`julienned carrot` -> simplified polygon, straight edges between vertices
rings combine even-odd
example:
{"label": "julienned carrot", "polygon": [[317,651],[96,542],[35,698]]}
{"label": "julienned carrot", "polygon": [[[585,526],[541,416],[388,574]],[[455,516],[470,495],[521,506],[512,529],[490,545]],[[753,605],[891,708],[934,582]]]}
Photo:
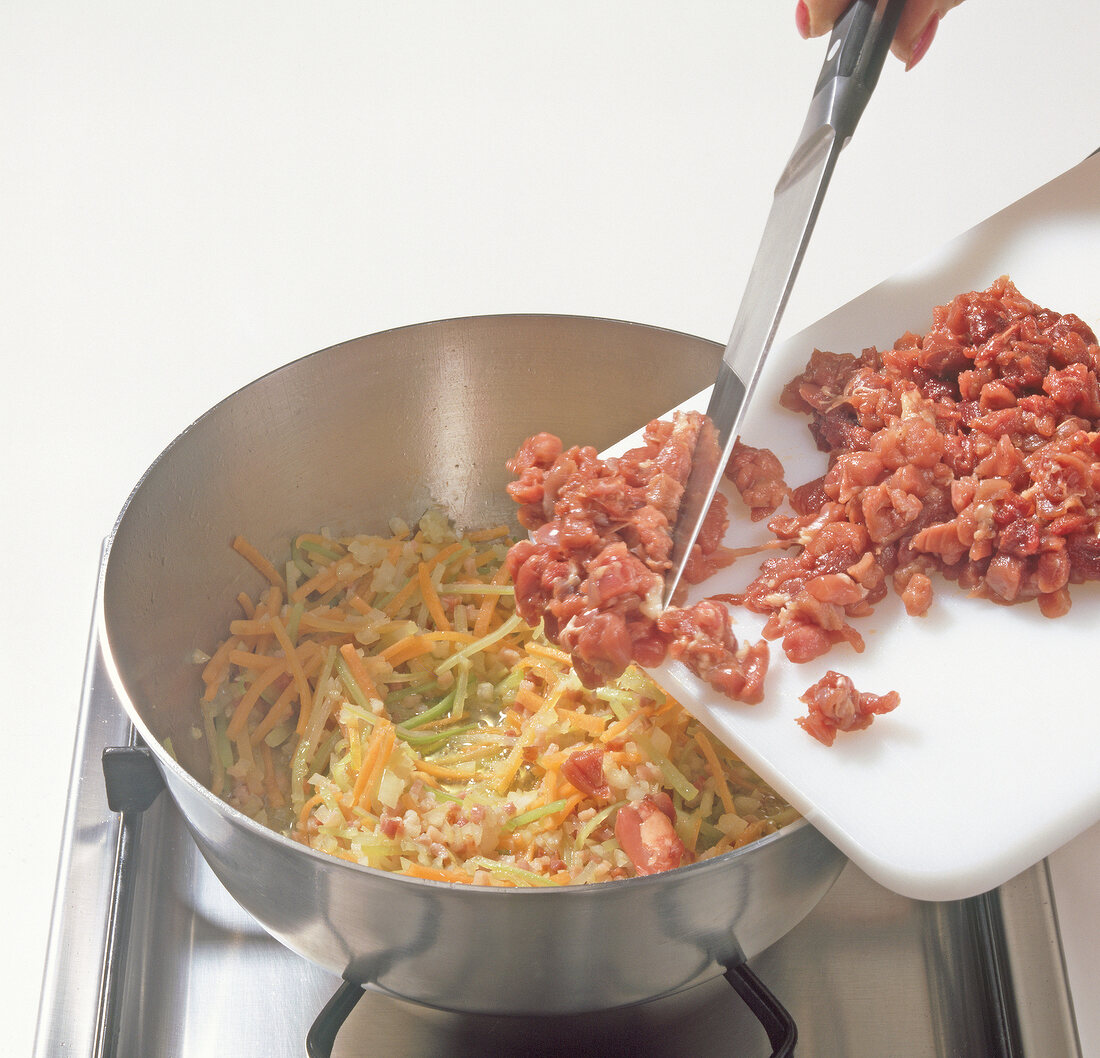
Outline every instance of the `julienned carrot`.
{"label": "julienned carrot", "polygon": [[430,573],[437,566],[444,563],[461,549],[467,546],[464,540],[457,540],[442,548],[433,556],[425,561]]}
{"label": "julienned carrot", "polygon": [[646,714],[645,706],[639,706],[627,715],[606,729],[599,737],[601,742],[606,743],[610,742],[622,735],[642,716]]}
{"label": "julienned carrot", "polygon": [[292,699],[297,695],[297,688],[293,682],[289,682],[280,694],[276,701],[262,718],[252,733],[251,738],[252,745],[257,745],[283,720],[289,717]]}
{"label": "julienned carrot", "polygon": [[323,800],[322,794],[319,792],[313,795],[305,801],[298,815],[297,823],[300,830],[305,831],[308,818],[313,808]]}
{"label": "julienned carrot", "polygon": [[557,707],[558,714],[578,729],[591,736],[598,737],[603,734],[607,724],[607,718],[582,712],[564,707],[560,703]]}
{"label": "julienned carrot", "polygon": [[431,571],[427,563],[420,563],[417,578],[421,596],[428,608],[429,613],[438,630],[448,632],[452,630],[452,626],[443,609],[442,603],[431,578]]}
{"label": "julienned carrot", "polygon": [[381,734],[372,728],[368,747],[357,775],[351,796],[351,805],[357,805],[361,803],[375,764],[381,750],[382,743]]}
{"label": "julienned carrot", "polygon": [[359,594],[355,593],[349,594],[347,601],[349,606],[361,615],[368,615],[371,611],[370,601],[373,597],[375,593],[372,591],[366,591],[366,598]]}
{"label": "julienned carrot", "polygon": [[368,701],[381,701],[383,697],[366,667],[354,643],[345,643],[339,648],[339,652],[353,677],[359,685]]}
{"label": "julienned carrot", "polygon": [[536,713],[549,704],[548,700],[538,694],[525,683],[521,683],[516,690],[514,701],[532,714]]}
{"label": "julienned carrot", "polygon": [[285,661],[276,655],[264,654],[257,654],[251,651],[236,649],[229,653],[229,662],[241,668],[264,670],[274,665],[285,665]]}
{"label": "julienned carrot", "polygon": [[715,785],[716,792],[720,799],[726,813],[735,813],[735,806],[716,754],[709,738],[700,726],[695,732],[694,738],[703,755]]}
{"label": "julienned carrot", "polygon": [[243,536],[237,534],[232,541],[232,547],[257,569],[271,584],[281,589],[285,588],[285,581],[271,562],[263,555]]}
{"label": "julienned carrot", "polygon": [[476,637],[468,633],[453,631],[441,632],[437,631],[414,635],[398,640],[378,653],[377,657],[394,668],[432,651],[435,643],[442,642],[451,642],[465,644],[471,644],[477,641]]}
{"label": "julienned carrot", "polygon": [[740,848],[754,841],[770,832],[771,824],[769,820],[761,819],[751,823],[737,835],[732,844],[733,848]]}
{"label": "julienned carrot", "polygon": [[451,781],[468,781],[476,776],[472,769],[461,769],[449,768],[438,765],[426,758],[417,759],[413,769],[431,776]]}
{"label": "julienned carrot", "polygon": [[322,594],[334,586],[337,580],[336,561],[324,568],[312,577],[298,586],[291,595],[292,602],[302,601],[315,592]]}
{"label": "julienned carrot", "polygon": [[389,617],[394,617],[411,598],[418,588],[418,579],[411,576],[402,587],[385,605],[382,609]]}
{"label": "julienned carrot", "polygon": [[277,663],[268,666],[258,673],[239,700],[226,729],[227,736],[235,740],[240,734],[262,692],[286,672],[286,659],[277,659]]}
{"label": "julienned carrot", "polygon": [[381,660],[395,668],[413,658],[432,651],[432,642],[424,635],[413,635],[397,641],[381,651],[377,656]]}
{"label": "julienned carrot", "polygon": [[379,747],[376,755],[371,765],[364,788],[354,803],[358,804],[365,801],[367,808],[373,800],[378,790],[384,772],[388,764],[396,742],[396,733],[393,725],[388,722],[377,726],[372,737],[372,743],[378,743]]}
{"label": "julienned carrot", "polygon": [[[484,598],[479,608],[478,614],[474,624],[474,635],[480,638],[485,636],[490,630],[491,622],[497,606],[499,595],[491,594]],[[496,572],[491,580],[492,585],[502,585],[508,581],[508,566],[504,563]]]}
{"label": "julienned carrot", "polygon": [[559,667],[569,665],[570,659],[568,654],[556,648],[533,641],[525,644],[525,651],[529,654],[556,663]]}
{"label": "julienned carrot", "polygon": [[284,599],[282,586],[278,585],[271,585],[262,596],[261,601],[255,612],[255,617],[270,616],[277,616],[280,612]]}
{"label": "julienned carrot", "polygon": [[481,543],[493,540],[502,540],[507,537],[510,531],[508,526],[504,524],[484,529],[469,531],[464,534],[464,539],[474,543]]}
{"label": "julienned carrot", "polygon": [[312,692],[309,682],[306,676],[296,649],[290,639],[282,620],[276,615],[272,615],[269,620],[272,631],[283,650],[286,657],[288,668],[298,690],[300,701],[304,703],[310,701]]}
{"label": "julienned carrot", "polygon": [[228,674],[230,666],[229,655],[237,645],[237,639],[232,635],[221,644],[207,663],[202,673],[202,678],[206,686],[201,700],[205,702],[213,701],[218,689]]}
{"label": "julienned carrot", "polygon": [[584,801],[587,795],[579,791],[566,798],[566,805],[557,812],[548,817],[543,829],[555,829],[562,826],[566,819],[570,816],[580,803]]}

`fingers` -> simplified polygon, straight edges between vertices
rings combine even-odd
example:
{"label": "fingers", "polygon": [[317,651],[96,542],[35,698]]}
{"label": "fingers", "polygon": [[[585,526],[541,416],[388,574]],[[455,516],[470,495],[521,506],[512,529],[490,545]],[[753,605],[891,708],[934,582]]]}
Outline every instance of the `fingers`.
{"label": "fingers", "polygon": [[[891,48],[894,55],[910,69],[925,55],[935,35],[941,18],[963,0],[908,0],[900,20]],[[796,9],[796,27],[804,38],[821,36],[831,31],[837,19],[849,5],[852,0],[799,0]]]}
{"label": "fingers", "polygon": [[950,10],[959,4],[962,0],[908,0],[899,23],[891,49],[894,55],[910,69],[925,55],[934,38],[941,18]]}
{"label": "fingers", "polygon": [[830,32],[836,21],[852,0],[800,0],[796,12],[796,21],[800,34],[805,38],[817,37]]}

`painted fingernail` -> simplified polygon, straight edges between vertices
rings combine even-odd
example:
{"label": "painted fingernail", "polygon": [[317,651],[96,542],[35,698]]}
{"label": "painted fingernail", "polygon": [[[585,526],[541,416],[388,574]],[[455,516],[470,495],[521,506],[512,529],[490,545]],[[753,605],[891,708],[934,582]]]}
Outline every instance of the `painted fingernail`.
{"label": "painted fingernail", "polygon": [[795,17],[796,27],[800,35],[804,39],[808,39],[810,35],[810,21],[809,10],[805,0],[799,0],[796,9]]}
{"label": "painted fingernail", "polygon": [[935,37],[940,18],[939,14],[933,14],[915,43],[906,66],[906,71],[910,70],[925,56]]}

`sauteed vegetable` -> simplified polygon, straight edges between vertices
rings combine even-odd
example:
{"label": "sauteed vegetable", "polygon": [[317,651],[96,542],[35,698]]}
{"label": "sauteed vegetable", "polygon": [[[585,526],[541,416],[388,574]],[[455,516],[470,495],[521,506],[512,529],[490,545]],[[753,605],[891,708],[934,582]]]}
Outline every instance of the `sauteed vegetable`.
{"label": "sauteed vegetable", "polygon": [[633,667],[613,682],[587,690],[571,669],[568,657],[518,617],[504,559],[511,543],[504,527],[458,535],[438,511],[429,511],[414,528],[395,521],[389,537],[303,534],[290,543],[290,558],[280,569],[240,537],[233,545],[269,582],[257,598],[238,596],[242,612],[213,656],[203,655],[202,724],[211,750],[212,790],[249,816],[313,848],[378,868],[436,880],[506,886],[586,883],[653,873],[742,846],[798,818],[796,813],[646,675]]}

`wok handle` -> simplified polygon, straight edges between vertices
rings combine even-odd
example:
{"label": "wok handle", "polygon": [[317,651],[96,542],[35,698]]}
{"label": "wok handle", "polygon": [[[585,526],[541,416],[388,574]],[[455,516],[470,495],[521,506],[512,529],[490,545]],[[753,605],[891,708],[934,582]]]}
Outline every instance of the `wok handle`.
{"label": "wok handle", "polygon": [[306,1037],[306,1051],[308,1058],[330,1058],[337,1034],[363,994],[363,986],[345,979],[338,989],[326,1004],[313,1023]]}
{"label": "wok handle", "polygon": [[163,787],[163,781],[149,752],[131,727],[128,746],[105,747],[102,754],[102,766],[109,810],[120,815],[115,852],[115,863],[108,917],[103,969],[99,986],[95,1036],[93,1042],[92,1058],[115,1058],[119,1049],[123,979],[137,879],[139,844],[143,815],[156,799]]}
{"label": "wok handle", "polygon": [[790,1058],[794,1053],[797,1036],[797,1026],[791,1015],[754,972],[745,961],[725,971],[724,976],[763,1026],[773,1049],[771,1058]]}

